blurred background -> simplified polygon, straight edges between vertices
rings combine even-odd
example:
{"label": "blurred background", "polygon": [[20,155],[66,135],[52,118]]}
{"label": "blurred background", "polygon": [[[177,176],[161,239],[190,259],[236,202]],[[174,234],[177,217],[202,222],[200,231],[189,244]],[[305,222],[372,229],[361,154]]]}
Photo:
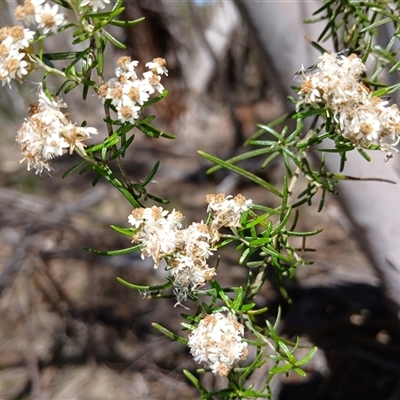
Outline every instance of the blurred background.
{"label": "blurred background", "polygon": [[[126,226],[131,207],[118,192],[102,182],[92,189],[90,173],[61,178],[65,171],[80,160],[73,155],[54,159],[52,173],[39,176],[27,171],[15,142],[15,135],[27,114],[28,105],[34,101],[39,75],[31,74],[28,79],[32,84],[0,88],[0,355],[0,400],[29,399],[200,399],[199,395],[181,373],[183,368],[195,373],[196,367],[186,348],[161,335],[150,323],[156,322],[186,337],[180,326],[182,309],[174,306],[175,298],[147,299],[117,282],[116,276],[137,284],[155,284],[163,282],[163,274],[137,255],[106,257],[89,254],[84,248],[108,250],[130,247],[130,241],[110,228],[111,224]],[[170,75],[162,80],[170,95],[146,112],[157,115],[154,125],[177,136],[176,140],[150,139],[139,132],[125,159],[127,171],[134,182],[147,175],[159,159],[161,165],[150,190],[152,194],[171,200],[168,209],[177,208],[185,214],[187,223],[204,219],[206,215],[204,196],[208,193],[242,194],[260,204],[273,205],[275,200],[269,193],[232,174],[221,171],[207,177],[205,173],[210,164],[196,153],[201,150],[225,159],[244,151],[242,144],[257,129],[256,124],[270,122],[289,108],[286,98],[295,82],[291,80],[302,61],[286,46],[284,31],[304,58],[303,64],[318,58],[305,39],[301,22],[309,11],[303,2],[298,13],[292,3],[276,2],[272,5],[276,23],[284,26],[270,38],[272,52],[265,52],[262,35],[246,2],[142,0],[126,1],[123,19],[146,18],[145,22],[127,31],[113,27],[113,34],[128,46],[126,51],[109,48],[106,79],[113,76],[117,58],[128,55],[144,64],[156,57],[166,58]],[[260,307],[268,306],[271,320],[275,318],[278,304],[282,304],[283,316],[280,332],[290,340],[299,335],[305,346],[318,345],[320,350],[306,368],[307,378],[289,375],[274,381],[275,397],[280,400],[314,400],[400,399],[400,335],[395,306],[384,296],[378,274],[355,240],[354,228],[334,197],[328,197],[324,213],[317,214],[316,207],[303,207],[299,230],[325,229],[320,235],[310,238],[306,245],[319,250],[310,256],[315,264],[298,269],[295,281],[286,283],[292,304],[282,298],[273,276],[257,300]],[[101,103],[95,94],[83,103],[78,89],[63,97],[69,106],[70,118],[79,124],[84,119],[105,137]],[[224,252],[219,269],[220,284],[242,284],[247,271],[237,265],[238,255],[230,249]],[[284,169],[278,161],[263,171],[253,160],[245,167],[273,183],[280,182]],[[0,26],[13,25],[16,1],[0,2]],[[47,51],[76,50],[60,35],[46,41]],[[206,388],[224,387],[225,381],[207,376],[201,379]],[[268,365],[248,382],[263,383],[268,371]]]}

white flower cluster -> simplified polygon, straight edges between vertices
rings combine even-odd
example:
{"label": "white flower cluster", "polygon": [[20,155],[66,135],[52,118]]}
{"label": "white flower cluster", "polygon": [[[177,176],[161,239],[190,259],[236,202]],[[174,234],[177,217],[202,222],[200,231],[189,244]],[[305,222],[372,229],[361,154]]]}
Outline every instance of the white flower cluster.
{"label": "white flower cluster", "polygon": [[209,203],[207,212],[211,212],[213,218],[212,225],[217,230],[224,226],[227,227],[240,227],[240,219],[244,211],[247,211],[251,207],[253,203],[251,199],[247,200],[243,195],[239,194],[234,197],[231,195],[226,196],[222,194],[215,195],[211,194],[206,196],[206,202]]}
{"label": "white flower cluster", "polygon": [[68,150],[72,153],[76,147],[84,154],[84,146],[83,141],[89,139],[93,134],[97,134],[97,129],[90,127],[78,127],[67,119],[60,109],[67,106],[59,99],[49,99],[44,92],[40,88],[38,105],[31,105],[29,115],[18,132],[15,140],[20,144],[23,155],[21,162],[26,160],[28,164],[27,169],[31,171],[32,167],[36,170],[36,174],[40,174],[44,169],[49,171],[53,168],[50,165],[50,160],[55,157],[65,154]]}
{"label": "white flower cluster", "polygon": [[314,73],[305,74],[299,93],[301,97],[298,102],[298,107],[304,103],[322,103],[333,112],[334,117],[340,128],[340,134],[347,138],[358,148],[368,148],[373,144],[378,144],[381,150],[385,151],[390,159],[393,150],[398,151],[393,147],[399,142],[400,126],[400,114],[396,105],[388,106],[388,102],[372,96],[370,89],[360,82],[360,75],[365,72],[366,68],[361,59],[354,54],[347,56],[325,53],[321,58]]}
{"label": "white flower cluster", "polygon": [[100,85],[98,92],[99,97],[104,101],[110,99],[112,105],[117,109],[118,117],[123,123],[127,122],[134,124],[139,117],[139,112],[144,104],[155,91],[162,93],[164,88],[161,82],[161,75],[168,75],[165,58],[155,58],[153,61],[146,64],[149,70],[143,74],[143,78],[139,79],[134,69],[138,65],[138,61],[131,61],[130,57],[125,56],[118,60],[118,66],[115,71],[116,76],[110,79],[107,83]]}
{"label": "white flower cluster", "polygon": [[0,29],[0,78],[3,87],[6,83],[11,87],[10,83],[12,79],[16,79],[21,80],[29,71],[29,65],[25,51],[30,45],[30,41],[34,38],[34,32],[19,26],[15,26],[13,27],[4,27]]}
{"label": "white flower cluster", "polygon": [[42,29],[43,34],[53,33],[57,33],[58,29],[66,24],[66,20],[63,14],[58,12],[58,5],[54,5],[52,6],[43,0],[26,0],[22,6],[18,6],[15,11],[15,16],[17,20],[22,21],[26,26],[35,25],[38,29]]}
{"label": "white flower cluster", "polygon": [[[29,29],[25,29],[21,26],[13,26],[11,27],[4,27],[0,29],[0,80],[3,86],[7,83],[11,87],[10,83],[12,79],[22,80],[33,68],[28,55],[30,53],[29,48],[35,36],[35,32]],[[51,33],[56,33],[58,29],[66,24],[65,16],[58,12],[58,5],[51,6],[43,0],[25,0],[24,5],[16,7],[15,12],[16,19],[23,22],[26,26],[35,25],[37,29],[42,29],[43,34]]]}
{"label": "white flower cluster", "polygon": [[216,271],[208,265],[207,261],[212,252],[213,246],[219,241],[220,235],[218,230],[223,227],[240,227],[239,222],[244,212],[252,206],[252,200],[247,200],[240,194],[234,197],[221,194],[215,195],[211,194],[206,196],[212,218],[209,226],[203,223],[193,223],[187,228],[182,228],[183,215],[178,211],[174,210],[170,213],[160,207],[142,208],[134,209],[128,219],[129,223],[136,229],[132,241],[142,244],[142,258],[153,257],[155,269],[159,264],[160,260],[164,258],[174,278],[174,285],[177,290],[178,302],[186,298],[187,293],[203,286],[216,275]]}
{"label": "white flower cluster", "polygon": [[226,316],[221,313],[210,314],[201,320],[197,328],[189,336],[188,345],[195,361],[199,363],[203,363],[210,367],[212,372],[221,376],[227,376],[230,370],[241,360],[246,359],[248,354],[247,343],[242,341],[244,331],[244,327],[230,311]]}

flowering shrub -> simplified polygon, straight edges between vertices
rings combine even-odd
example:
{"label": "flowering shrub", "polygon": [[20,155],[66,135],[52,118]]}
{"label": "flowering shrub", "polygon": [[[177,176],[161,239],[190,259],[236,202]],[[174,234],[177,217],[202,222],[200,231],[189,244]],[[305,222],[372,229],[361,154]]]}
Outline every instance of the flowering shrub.
{"label": "flowering shrub", "polygon": [[[183,314],[182,328],[191,332],[184,338],[158,325],[154,325],[168,336],[188,346],[194,359],[213,373],[228,378],[228,388],[215,394],[231,398],[248,398],[271,397],[270,383],[273,376],[293,370],[304,377],[303,366],[315,352],[315,347],[301,360],[297,360],[294,353],[299,344],[282,339],[277,332],[278,317],[275,325],[268,321],[260,325],[255,317],[267,310],[258,308],[254,299],[268,278],[267,268],[274,268],[278,277],[293,276],[295,269],[308,263],[302,256],[306,251],[305,238],[320,231],[302,232],[296,230],[299,205],[311,202],[317,193],[321,194],[320,210],[326,193],[335,193],[335,182],[348,177],[326,171],[323,158],[316,169],[309,161],[309,151],[329,138],[345,164],[346,152],[356,149],[368,160],[367,150],[383,150],[388,160],[397,151],[395,147],[399,140],[400,120],[398,108],[380,98],[397,88],[383,87],[371,78],[367,86],[365,61],[369,55],[364,37],[339,39],[340,32],[354,32],[346,26],[332,31],[338,42],[349,49],[349,54],[324,52],[316,68],[301,70],[302,82],[293,101],[295,110],[289,115],[260,128],[247,142],[257,148],[227,161],[201,152],[202,156],[216,164],[209,172],[224,168],[243,176],[280,199],[276,208],[253,202],[242,195],[210,194],[206,196],[208,216],[202,221],[185,224],[183,214],[177,210],[170,211],[158,206],[144,207],[142,198],[167,204],[146,191],[157,170],[158,162],[142,182],[131,182],[123,166],[124,154],[134,141],[133,128],[152,138],[174,138],[150,124],[154,117],[141,118],[140,111],[168,95],[161,82],[163,75],[168,75],[165,59],[158,57],[145,64],[147,71],[139,78],[136,71],[139,62],[126,56],[120,58],[113,77],[104,79],[105,45],[124,46],[106,30],[107,26],[130,27],[141,21],[122,21],[117,18],[123,11],[122,1],[58,0],[52,5],[44,0],[25,0],[24,4],[15,8],[15,18],[30,28],[19,26],[0,28],[0,78],[2,85],[11,88],[15,81],[27,84],[26,78],[33,70],[42,71],[42,80],[37,89],[38,103],[32,106],[16,137],[29,170],[34,169],[37,174],[51,171],[51,159],[75,151],[83,160],[66,173],[95,171],[94,185],[102,178],[114,186],[134,208],[128,219],[129,227],[112,227],[117,231],[128,236],[135,245],[123,250],[104,252],[89,250],[95,253],[111,255],[140,251],[142,259],[152,257],[156,269],[163,263],[169,273],[164,284],[153,286],[139,286],[118,278],[121,283],[146,294],[165,292],[171,288],[179,305],[189,309],[186,304],[190,302],[195,310],[191,315]],[[82,88],[84,100],[90,91],[97,96],[104,107],[106,139],[89,146],[86,140],[99,137],[97,129],[72,122],[62,110],[67,107],[61,96],[78,87]],[[249,274],[242,286],[222,287],[218,282],[218,264],[213,257],[222,247],[235,242],[238,252],[238,262]],[[287,173],[277,186],[238,166],[239,162],[252,157],[264,157],[261,166],[266,168],[277,156],[282,159]],[[45,52],[46,39],[60,33],[72,29],[73,44],[86,43],[87,47],[80,51],[49,54]],[[252,385],[250,374],[265,363],[265,356],[273,360],[272,367],[267,371],[264,387],[255,389]],[[369,5],[329,2],[320,12],[335,6],[337,14],[358,15],[353,8],[363,9]],[[57,75],[63,81],[55,93],[50,93],[46,84],[49,75]],[[192,373],[184,372],[206,399],[212,396]],[[293,199],[293,190],[301,174],[306,178],[306,186],[297,198]],[[291,133],[286,125],[280,133],[273,129],[288,118],[296,120],[296,127]],[[375,59],[378,63],[384,60],[385,66],[394,60],[389,47]],[[304,121],[311,116],[314,120],[308,134],[303,136]],[[62,60],[68,65],[60,70],[53,65],[54,60]],[[116,178],[110,165],[119,169],[122,180]],[[303,238],[303,245],[299,246],[293,238]],[[247,356],[250,347],[254,348],[252,360]],[[373,36],[375,31],[366,29],[364,34]],[[374,4],[386,16],[389,11]],[[336,23],[328,12],[329,24]],[[110,11],[98,13],[108,6]],[[259,139],[265,134],[269,135],[267,139]]]}

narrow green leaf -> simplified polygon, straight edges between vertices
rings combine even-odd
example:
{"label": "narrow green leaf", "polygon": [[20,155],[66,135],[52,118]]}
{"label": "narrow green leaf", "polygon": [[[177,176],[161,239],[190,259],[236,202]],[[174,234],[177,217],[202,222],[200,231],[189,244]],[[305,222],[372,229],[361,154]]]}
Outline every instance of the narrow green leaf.
{"label": "narrow green leaf", "polygon": [[265,237],[267,238],[260,238],[253,240],[249,242],[249,246],[254,247],[258,247],[266,244],[271,243],[272,239],[269,237]]}
{"label": "narrow green leaf", "polygon": [[101,178],[101,174],[95,174],[97,175],[93,178],[92,182],[92,186],[95,187],[100,180]]}
{"label": "narrow green leaf", "polygon": [[198,379],[192,374],[188,371],[184,369],[183,372],[184,374],[190,381],[199,391],[201,393],[202,399],[209,400],[214,400],[214,397],[203,387]]}
{"label": "narrow green leaf", "polygon": [[280,350],[284,353],[288,360],[291,364],[292,365],[294,365],[296,362],[296,360],[294,356],[290,350],[286,345],[285,343],[281,341],[279,344],[279,346]]}
{"label": "narrow green leaf", "polygon": [[141,107],[143,108],[146,108],[150,106],[167,97],[168,93],[169,93],[168,90],[164,90],[162,93],[155,97],[151,99],[144,103],[145,104]]}
{"label": "narrow green leaf", "polygon": [[245,261],[249,254],[251,254],[251,250],[250,248],[246,248],[244,252],[241,255],[238,261],[238,262],[239,265],[243,265],[244,261]]}
{"label": "narrow green leaf", "polygon": [[156,174],[160,164],[160,161],[157,161],[156,163],[147,177],[141,183],[144,187],[148,185],[153,179]]}
{"label": "narrow green leaf", "polygon": [[116,231],[124,235],[131,237],[133,236],[133,228],[124,228],[114,225],[109,226]]}
{"label": "narrow green leaf", "polygon": [[166,328],[156,323],[152,323],[152,326],[162,333],[168,337],[172,340],[182,344],[186,346],[188,341],[188,340],[178,335],[177,335]]}
{"label": "narrow green leaf", "polygon": [[236,299],[233,301],[232,306],[232,310],[234,310],[236,314],[242,305],[243,301],[243,297],[244,293],[243,287],[240,286],[238,289]]}
{"label": "narrow green leaf", "polygon": [[308,353],[305,357],[300,360],[296,361],[295,365],[298,366],[304,365],[305,364],[311,360],[311,359],[314,355],[318,349],[317,345],[316,347],[315,345]]}
{"label": "narrow green leaf", "polygon": [[[266,153],[269,153],[271,151],[268,149],[258,149],[251,151],[247,152],[226,160],[226,162],[233,164],[237,163],[244,160],[262,155]],[[208,174],[214,173],[216,171],[221,169],[222,167],[218,165],[208,169],[206,172]],[[274,142],[270,142],[274,144],[276,143]]]}
{"label": "narrow green leaf", "polygon": [[162,131],[156,127],[148,123],[142,122],[140,122],[137,126],[137,128],[148,136],[152,138],[158,138],[161,136],[166,138],[175,139],[175,136]]}
{"label": "narrow green leaf", "polygon": [[59,53],[45,53],[43,54],[43,58],[45,58],[48,60],[58,60],[75,59],[75,58],[80,56],[82,52],[61,52]]}
{"label": "narrow green leaf", "polygon": [[295,368],[297,367],[293,368],[294,373],[295,372],[299,375],[303,377],[306,377],[306,372],[301,369],[302,368]]}
{"label": "narrow green leaf", "polygon": [[128,21],[124,21],[116,20],[114,19],[109,22],[110,25],[113,25],[121,27],[131,27],[136,25],[144,21],[145,19],[145,17],[143,17],[136,20]]}
{"label": "narrow green leaf", "polygon": [[371,160],[370,156],[362,149],[357,149],[357,150],[362,157],[367,161],[370,162]]}
{"label": "narrow green leaf", "polygon": [[270,155],[267,159],[265,159],[261,166],[261,169],[263,169],[268,165],[276,158],[280,155],[279,151],[276,151]]}
{"label": "narrow green leaf", "polygon": [[126,140],[116,152],[112,155],[111,159],[115,159],[119,157],[120,156],[124,157],[125,155],[126,150],[127,150],[133,141],[135,137],[133,134],[131,137]]}
{"label": "narrow green leaf", "polygon": [[103,75],[104,71],[105,60],[104,55],[105,48],[106,46],[105,41],[103,37],[97,37],[96,35],[96,39],[97,59],[97,70],[100,75]]}
{"label": "narrow green leaf", "polygon": [[216,164],[220,165],[224,168],[236,173],[250,180],[260,186],[268,189],[272,193],[279,197],[282,197],[282,195],[275,187],[259,177],[245,170],[234,165],[228,163],[218,158],[201,151],[197,151],[201,156]]}
{"label": "narrow green leaf", "polygon": [[283,228],[286,224],[291,214],[292,209],[290,208],[292,207],[288,207],[287,210],[279,224],[273,229],[270,235],[272,237],[279,233]]}
{"label": "narrow green leaf", "polygon": [[285,365],[278,367],[274,367],[270,370],[269,374],[271,375],[282,374],[289,371],[293,368],[291,364],[285,364]]}
{"label": "narrow green leaf", "polygon": [[169,204],[169,200],[160,198],[149,193],[147,193],[147,196],[148,198],[153,200],[159,203],[164,204]]}
{"label": "narrow green leaf", "polygon": [[146,286],[137,285],[130,283],[119,277],[116,277],[117,281],[126,286],[134,290],[145,291],[159,291],[167,289],[172,286],[172,282],[169,281],[164,284],[160,285]]}
{"label": "narrow green leaf", "polygon": [[107,256],[115,256],[129,254],[138,250],[140,250],[141,246],[142,245],[137,245],[132,247],[124,249],[113,250],[107,251],[101,251],[89,248],[84,248],[84,250],[90,253],[98,255]]}
{"label": "narrow green leaf", "polygon": [[85,14],[85,17],[95,19],[93,20],[100,19],[104,19],[107,24],[116,16],[120,15],[125,9],[124,7],[121,7],[117,9],[113,9],[112,11],[99,13],[91,13]]}
{"label": "narrow green leaf", "polygon": [[376,29],[378,27],[392,22],[392,19],[390,18],[384,18],[373,23],[369,23],[366,27],[360,30],[360,33],[365,33],[372,30]]}
{"label": "narrow green leaf", "polygon": [[80,162],[72,167],[68,170],[62,175],[62,179],[66,178],[69,175],[76,170],[82,166],[87,162],[83,160],[83,161]]}
{"label": "narrow green leaf", "polygon": [[118,48],[122,49],[126,49],[126,45],[119,41],[106,31],[104,30],[102,31],[106,39],[111,43]]}
{"label": "narrow green leaf", "polygon": [[298,232],[286,230],[285,229],[284,233],[289,236],[300,237],[306,237],[316,235],[322,232],[324,230],[322,229],[318,229],[318,230],[302,232]]}
{"label": "narrow green leaf", "polygon": [[73,40],[72,44],[75,45],[83,42],[89,39],[90,38],[90,34],[89,33],[85,33],[79,36],[77,36],[77,38]]}
{"label": "narrow green leaf", "polygon": [[253,227],[260,224],[265,227],[267,224],[265,221],[266,219],[267,221],[270,216],[272,214],[268,212],[252,220],[246,222],[243,226],[246,229]]}

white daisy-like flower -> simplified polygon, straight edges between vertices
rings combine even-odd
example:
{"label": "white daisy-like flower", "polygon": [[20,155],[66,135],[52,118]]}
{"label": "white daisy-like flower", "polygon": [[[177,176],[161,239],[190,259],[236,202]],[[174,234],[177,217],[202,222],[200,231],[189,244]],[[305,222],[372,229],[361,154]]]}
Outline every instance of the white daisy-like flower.
{"label": "white daisy-like flower", "polygon": [[158,75],[153,73],[152,71],[148,71],[143,74],[143,78],[142,83],[144,85],[145,89],[149,94],[153,94],[156,90],[160,93],[164,92],[164,87],[161,83],[161,76]]}
{"label": "white daisy-like flower", "polygon": [[11,88],[10,84],[11,80],[16,79],[21,80],[24,76],[28,74],[28,69],[29,63],[22,59],[25,57],[25,53],[14,50],[10,52],[8,56],[3,60],[1,60],[0,65],[0,77],[3,87],[7,83]]}
{"label": "white daisy-like flower", "polygon": [[46,34],[50,32],[57,33],[58,29],[66,24],[66,21],[64,15],[58,12],[58,5],[51,6],[47,3],[37,9],[37,13],[35,15],[35,20],[38,25],[38,29],[43,29],[43,34]]}
{"label": "white daisy-like flower", "polygon": [[159,57],[152,60],[154,61],[146,63],[146,67],[148,67],[154,74],[161,75],[165,74],[164,75],[168,76],[168,71],[166,67],[166,60],[163,58],[162,58]]}
{"label": "white daisy-like flower", "polygon": [[6,27],[0,28],[0,40],[3,44],[7,46],[12,50],[18,50],[23,49],[29,47],[31,39],[32,40],[36,33],[28,29],[25,29],[21,26],[15,26],[11,27]]}
{"label": "white daisy-like flower", "polygon": [[115,74],[117,78],[125,77],[123,78],[126,79],[135,80],[137,79],[137,75],[135,71],[135,69],[139,63],[139,61],[134,60],[133,62],[129,56],[123,56],[125,57],[120,57],[118,60],[118,66],[115,70]]}
{"label": "white daisy-like flower", "polygon": [[240,361],[246,359],[248,354],[247,343],[242,341],[244,333],[244,326],[238,322],[236,318],[232,313],[228,311],[226,316],[222,313],[217,313],[208,315],[200,321],[198,326],[189,336],[188,346],[193,357],[196,362],[203,364],[210,368],[213,373],[222,376],[227,376],[231,369]]}
{"label": "white daisy-like flower", "polygon": [[149,100],[150,94],[146,91],[146,87],[142,84],[141,85],[141,80],[137,79],[133,81],[127,81],[125,85],[123,85],[123,103],[127,105],[130,103],[133,105],[137,104],[142,105]]}
{"label": "white daisy-like flower", "polygon": [[45,0],[25,0],[23,6],[18,6],[15,10],[14,14],[17,20],[22,21],[27,26],[31,25],[36,23],[36,15],[40,13],[41,7]]}
{"label": "white daisy-like flower", "polygon": [[134,105],[123,105],[123,102],[122,105],[118,107],[118,119],[123,123],[128,122],[134,125],[139,118],[139,113],[141,109],[141,107]]}
{"label": "white daisy-like flower", "polygon": [[109,4],[110,4],[110,0],[82,0],[80,4],[82,6],[88,6],[93,10],[91,11],[96,12],[103,9]]}
{"label": "white daisy-like flower", "polygon": [[64,149],[68,148],[69,145],[64,138],[60,136],[58,132],[54,131],[49,134],[45,139],[45,144],[42,151],[42,156],[46,159],[51,159],[57,156],[60,156],[64,154]]}

